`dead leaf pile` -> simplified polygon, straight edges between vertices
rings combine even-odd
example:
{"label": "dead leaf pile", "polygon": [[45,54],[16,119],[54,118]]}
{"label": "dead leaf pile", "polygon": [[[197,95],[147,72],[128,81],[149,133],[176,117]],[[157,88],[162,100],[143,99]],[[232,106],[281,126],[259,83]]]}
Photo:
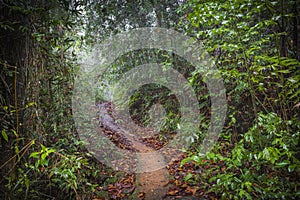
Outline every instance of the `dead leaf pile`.
{"label": "dead leaf pile", "polygon": [[178,199],[190,196],[192,200],[193,199],[215,199],[214,195],[212,194],[208,194],[204,191],[207,191],[206,186],[208,184],[201,180],[201,174],[205,169],[202,168],[194,162],[190,162],[185,164],[182,166],[180,165],[182,160],[188,155],[184,154],[179,159],[173,160],[173,161],[169,163],[168,167],[167,167],[172,178],[171,179],[169,183],[170,187],[169,188],[168,196],[171,196],[173,200],[174,199]]}
{"label": "dead leaf pile", "polygon": [[165,137],[160,134],[155,134],[155,135],[151,137],[143,138],[141,139],[143,143],[144,143],[148,146],[156,150],[158,150],[165,146],[168,142],[168,141]]}
{"label": "dead leaf pile", "polygon": [[135,189],[135,175],[133,174],[125,174],[124,177],[112,184],[107,185],[107,187],[98,187],[97,189],[100,191],[105,191],[108,193],[109,197],[109,199],[130,199],[130,195],[131,197]]}

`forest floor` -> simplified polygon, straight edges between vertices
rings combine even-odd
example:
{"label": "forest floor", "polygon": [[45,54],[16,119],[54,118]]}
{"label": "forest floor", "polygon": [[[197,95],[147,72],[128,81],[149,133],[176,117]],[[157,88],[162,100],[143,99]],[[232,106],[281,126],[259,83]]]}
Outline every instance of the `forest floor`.
{"label": "forest floor", "polygon": [[[98,105],[100,109],[100,114],[101,118],[100,122],[102,130],[107,137],[117,146],[120,148],[135,152],[138,152],[146,155],[142,157],[138,158],[140,172],[136,173],[126,173],[113,184],[109,185],[105,188],[100,187],[100,190],[108,191],[111,199],[143,199],[147,200],[172,199],[214,199],[213,195],[206,194],[198,185],[201,185],[201,181],[194,182],[196,181],[187,180],[186,177],[189,174],[196,176],[204,169],[200,169],[193,163],[187,163],[182,166],[180,164],[182,159],[186,158],[186,153],[177,158],[174,158],[167,166],[162,168],[158,167],[155,168],[155,165],[159,165],[161,161],[161,155],[152,153],[165,146],[168,141],[161,138],[159,134],[155,134],[150,137],[138,138],[135,137],[124,130],[115,123],[111,113],[112,108],[110,103],[103,103]],[[153,170],[149,170],[149,165],[154,166]],[[150,152],[149,156],[146,154]]]}

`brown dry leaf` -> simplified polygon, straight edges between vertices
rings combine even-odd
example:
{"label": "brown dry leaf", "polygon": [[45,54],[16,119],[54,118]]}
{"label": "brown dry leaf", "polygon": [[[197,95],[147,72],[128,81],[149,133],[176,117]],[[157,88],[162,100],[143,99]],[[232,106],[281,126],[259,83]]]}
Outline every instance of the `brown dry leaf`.
{"label": "brown dry leaf", "polygon": [[187,188],[189,186],[185,183],[181,185],[181,188]]}
{"label": "brown dry leaf", "polygon": [[122,198],[126,196],[124,195],[126,194],[122,193],[117,196]]}
{"label": "brown dry leaf", "polygon": [[173,191],[169,191],[168,194],[173,196],[174,195],[180,191],[176,190],[171,190]]}
{"label": "brown dry leaf", "polygon": [[138,195],[138,198],[142,198],[146,195],[145,194],[144,192],[140,192]]}
{"label": "brown dry leaf", "polygon": [[192,193],[194,196],[196,192],[199,188],[197,187],[190,187],[190,186],[184,191],[187,193]]}
{"label": "brown dry leaf", "polygon": [[176,186],[180,185],[180,182],[177,180],[175,180],[174,183]]}
{"label": "brown dry leaf", "polygon": [[110,189],[116,189],[116,186],[115,186],[111,184],[109,184],[107,188]]}
{"label": "brown dry leaf", "polygon": [[227,169],[226,168],[225,166],[221,168],[222,173],[223,172]]}

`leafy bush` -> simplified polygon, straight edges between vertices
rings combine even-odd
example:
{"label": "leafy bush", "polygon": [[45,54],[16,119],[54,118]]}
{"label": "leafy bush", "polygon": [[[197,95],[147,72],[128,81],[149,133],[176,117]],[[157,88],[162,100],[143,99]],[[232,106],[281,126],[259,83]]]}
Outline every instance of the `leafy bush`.
{"label": "leafy bush", "polygon": [[[284,121],[274,113],[262,114],[260,112],[258,118],[253,126],[235,146],[229,155],[221,155],[218,151],[209,153],[202,159],[208,159],[217,164],[217,167],[213,167],[205,172],[200,178],[206,178],[211,185],[207,186],[209,189],[207,193],[213,192],[223,199],[254,199],[258,197],[261,199],[295,199],[299,198],[298,185],[300,162],[296,155],[300,153],[298,147],[300,131],[292,132],[288,132],[282,128]],[[182,160],[182,165],[192,160],[203,166],[206,165],[199,156],[192,156]],[[221,144],[219,142],[216,146]]]}
{"label": "leafy bush", "polygon": [[[207,193],[214,193],[223,199],[299,199],[299,123],[299,69],[300,64],[297,58],[297,48],[293,42],[294,38],[287,34],[287,30],[297,31],[293,26],[292,20],[297,18],[294,12],[295,0],[284,5],[277,1],[257,1],[235,0],[233,1],[188,1],[180,11],[187,13],[182,19],[181,23],[186,25],[185,29],[188,33],[201,40],[205,41],[204,45],[215,59],[215,64],[222,73],[228,97],[229,110],[227,114],[228,118],[218,142],[215,146],[214,150],[203,157],[193,154],[183,160],[182,164],[193,161],[207,170],[198,178],[205,179],[206,183],[203,187],[208,189]],[[209,107],[209,101],[204,99],[203,104]],[[208,167],[207,163],[214,163],[216,164]],[[196,74],[193,81],[200,77]],[[199,143],[195,143],[196,149]]]}

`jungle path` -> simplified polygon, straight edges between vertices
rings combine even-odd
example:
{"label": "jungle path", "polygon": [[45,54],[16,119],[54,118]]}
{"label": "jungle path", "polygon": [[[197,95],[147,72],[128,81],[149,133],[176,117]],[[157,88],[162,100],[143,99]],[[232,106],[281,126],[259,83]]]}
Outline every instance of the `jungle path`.
{"label": "jungle path", "polygon": [[[112,108],[110,103],[106,102],[98,105],[100,112],[100,123],[104,130],[109,130],[114,135],[118,134],[118,139],[115,143],[121,143],[124,148],[125,145],[126,149],[133,150],[136,152],[143,153],[142,156],[138,156],[138,168],[140,173],[136,173],[136,195],[135,199],[156,200],[164,199],[168,193],[169,173],[168,169],[166,167],[162,168],[159,167],[163,159],[161,155],[155,152],[157,150],[151,147],[133,135],[123,128],[117,125],[115,121],[109,112]],[[152,168],[154,170],[148,170]]]}

